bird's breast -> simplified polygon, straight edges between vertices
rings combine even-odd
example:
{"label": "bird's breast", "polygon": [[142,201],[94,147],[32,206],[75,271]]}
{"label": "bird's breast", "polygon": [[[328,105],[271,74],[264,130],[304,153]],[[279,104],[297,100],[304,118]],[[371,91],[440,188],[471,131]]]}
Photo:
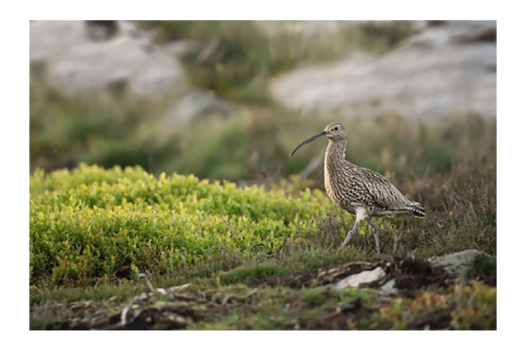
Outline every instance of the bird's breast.
{"label": "bird's breast", "polygon": [[337,188],[339,184],[335,175],[331,173],[331,169],[327,166],[325,166],[324,173],[324,183],[327,194],[330,199],[336,204],[341,207],[345,209],[345,203],[344,199],[341,195],[342,191]]}
{"label": "bird's breast", "polygon": [[365,205],[356,197],[356,190],[353,186],[354,182],[350,173],[345,172],[340,168],[336,168],[330,164],[325,164],[324,175],[324,182],[326,191],[329,198],[337,205],[341,208],[351,213],[356,213],[356,209]]}

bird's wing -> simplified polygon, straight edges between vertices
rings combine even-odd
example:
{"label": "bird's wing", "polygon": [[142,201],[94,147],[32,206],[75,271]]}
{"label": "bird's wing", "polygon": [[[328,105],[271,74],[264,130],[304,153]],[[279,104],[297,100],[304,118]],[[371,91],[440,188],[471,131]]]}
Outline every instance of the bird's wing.
{"label": "bird's wing", "polygon": [[364,185],[369,194],[369,200],[371,201],[371,205],[384,209],[395,209],[412,203],[411,201],[404,196],[392,183],[380,174],[369,169],[364,168],[360,168],[360,172],[364,179]]}

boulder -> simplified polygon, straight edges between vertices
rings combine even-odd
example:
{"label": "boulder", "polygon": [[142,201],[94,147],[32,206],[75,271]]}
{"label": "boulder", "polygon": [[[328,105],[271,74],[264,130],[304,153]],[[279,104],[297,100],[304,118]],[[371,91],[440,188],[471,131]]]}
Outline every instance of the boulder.
{"label": "boulder", "polygon": [[425,25],[410,38],[404,46],[382,57],[366,60],[361,56],[351,55],[338,63],[331,65],[305,67],[276,78],[271,83],[271,92],[274,98],[288,107],[307,114],[315,112],[322,113],[333,112],[348,118],[360,117],[370,118],[389,112],[394,112],[410,119],[438,118],[457,113],[474,112],[486,117],[496,117],[496,21],[453,21],[437,24]]}
{"label": "boulder", "polygon": [[[216,114],[227,117],[232,111],[232,106],[207,92],[191,89],[187,82],[184,69],[178,58],[195,43],[186,41],[175,42],[165,45],[156,45],[151,33],[140,31],[132,21],[32,21],[30,25],[30,63],[34,69],[32,73],[43,71],[44,79],[49,86],[67,96],[98,94],[108,88],[116,87],[124,88],[137,98],[146,99],[169,98],[172,103],[162,121],[170,124],[174,122],[188,121],[197,116]],[[40,65],[46,69],[37,69]]]}
{"label": "boulder", "polygon": [[477,249],[471,249],[431,259],[430,261],[433,268],[440,267],[444,269],[447,273],[453,276],[462,276],[468,273],[473,266],[476,258],[482,254]]}
{"label": "boulder", "polygon": [[71,95],[95,91],[116,84],[123,84],[127,86],[132,94],[141,97],[160,97],[174,91],[179,92],[187,90],[185,75],[181,65],[176,58],[151,43],[149,37],[139,37],[130,35],[133,31],[130,22],[123,26],[124,30],[105,40],[99,39],[105,36],[98,34],[94,34],[99,38],[94,40],[86,24],[81,21],[37,21],[30,24],[30,63],[45,63],[47,70],[47,79],[49,84],[56,89],[66,94]]}

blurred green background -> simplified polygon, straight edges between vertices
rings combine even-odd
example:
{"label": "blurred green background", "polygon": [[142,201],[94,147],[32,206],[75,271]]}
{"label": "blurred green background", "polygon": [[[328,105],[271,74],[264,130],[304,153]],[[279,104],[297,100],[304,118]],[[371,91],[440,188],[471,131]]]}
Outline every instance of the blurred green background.
{"label": "blurred green background", "polygon": [[[145,35],[146,50],[170,49],[184,73],[184,84],[192,91],[205,92],[213,97],[212,109],[196,112],[184,120],[168,121],[166,116],[174,102],[185,98],[177,88],[156,97],[135,95],[128,85],[118,80],[106,86],[80,93],[73,93],[54,84],[52,58],[31,59],[30,82],[30,169],[42,168],[48,171],[59,168],[73,168],[82,162],[101,165],[105,167],[139,165],[153,174],[166,173],[194,174],[200,178],[226,179],[242,183],[274,181],[297,174],[310,178],[314,187],[321,187],[323,172],[322,160],[325,144],[321,141],[304,148],[293,157],[288,157],[294,146],[332,121],[341,121],[346,126],[349,136],[347,158],[358,165],[371,168],[385,174],[402,174],[415,178],[429,173],[445,174],[460,166],[472,172],[482,168],[492,169],[496,161],[496,120],[467,109],[438,118],[409,118],[395,109],[358,118],[347,118],[345,113],[337,109],[305,112],[277,100],[271,92],[272,81],[297,69],[332,65],[360,52],[374,61],[399,50],[422,30],[417,28],[422,23],[401,21],[341,23],[329,30],[305,32],[310,23],[280,22],[259,23],[248,21],[144,21],[125,23],[134,29],[130,37]],[[114,34],[121,29],[114,21],[92,21],[81,24],[87,36],[91,35],[92,45],[108,45],[124,34]],[[31,44],[43,42],[47,33],[43,24],[32,24]],[[425,26],[430,33],[444,24],[429,22]],[[470,44],[491,42],[491,38],[474,39]],[[104,66],[104,58],[99,62],[90,58],[90,64]],[[53,69],[55,73],[68,66],[64,64]],[[32,55],[36,55],[37,49],[32,47]]]}

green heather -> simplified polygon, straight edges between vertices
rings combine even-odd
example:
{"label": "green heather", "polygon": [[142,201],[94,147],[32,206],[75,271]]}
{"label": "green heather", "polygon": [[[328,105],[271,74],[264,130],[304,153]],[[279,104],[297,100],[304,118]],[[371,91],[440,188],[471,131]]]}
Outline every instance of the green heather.
{"label": "green heather", "polygon": [[[305,191],[297,198],[289,197],[284,190],[267,192],[262,186],[239,188],[233,183],[200,181],[196,177],[175,175],[167,177],[163,174],[156,178],[140,169],[115,169],[106,171],[97,167],[82,166],[71,173],[64,171],[45,176],[42,172],[35,172],[31,179],[32,193],[40,190],[40,194],[32,194],[30,203],[31,251],[32,282],[73,283],[86,283],[99,278],[108,278],[123,266],[132,264],[141,270],[154,269],[162,272],[188,265],[194,265],[207,257],[221,252],[245,254],[255,244],[280,244],[286,240],[293,242],[315,231],[319,217],[333,208],[320,191]],[[233,231],[229,232],[228,224]]]}

